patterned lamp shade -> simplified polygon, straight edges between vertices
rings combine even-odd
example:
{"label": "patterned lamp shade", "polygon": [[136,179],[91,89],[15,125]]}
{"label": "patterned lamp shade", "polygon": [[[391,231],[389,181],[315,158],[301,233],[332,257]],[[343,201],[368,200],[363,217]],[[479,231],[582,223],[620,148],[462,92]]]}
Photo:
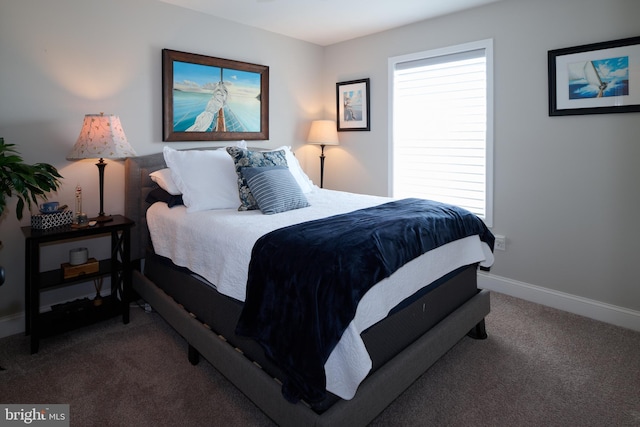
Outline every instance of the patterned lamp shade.
{"label": "patterned lamp shade", "polygon": [[114,115],[107,115],[101,114],[91,114],[85,115],[82,129],[78,138],[72,150],[67,157],[68,160],[77,160],[91,158],[99,158],[100,160],[96,165],[99,171],[99,184],[100,210],[98,216],[92,219],[98,222],[103,222],[112,221],[112,216],[104,214],[104,170],[106,166],[103,158],[114,159],[121,159],[136,156],[135,152],[128,142],[118,117]]}
{"label": "patterned lamp shade", "polygon": [[130,145],[122,128],[119,117],[114,115],[107,115],[101,114],[89,114],[85,115],[83,125],[77,140],[73,148],[67,157],[68,160],[74,160],[90,158],[96,158],[121,159],[136,156],[135,150]]}

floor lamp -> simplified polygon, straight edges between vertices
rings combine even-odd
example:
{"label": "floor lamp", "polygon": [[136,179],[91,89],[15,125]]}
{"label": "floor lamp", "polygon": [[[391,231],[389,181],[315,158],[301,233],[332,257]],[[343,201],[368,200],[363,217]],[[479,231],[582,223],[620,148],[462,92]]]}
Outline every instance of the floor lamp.
{"label": "floor lamp", "polygon": [[128,142],[121,125],[119,117],[114,115],[107,115],[101,114],[89,114],[85,115],[83,125],[78,138],[72,150],[67,157],[68,160],[76,160],[92,158],[100,158],[97,164],[99,175],[99,192],[100,210],[98,216],[90,219],[100,222],[105,222],[113,220],[111,216],[105,214],[103,201],[104,197],[104,170],[106,166],[104,159],[123,159],[127,157],[132,157],[136,155],[135,151]]}
{"label": "floor lamp", "polygon": [[326,145],[339,145],[336,122],[332,120],[317,120],[312,122],[307,140],[308,144],[321,145],[320,166],[320,188],[323,188],[324,162],[325,160],[324,149]]}

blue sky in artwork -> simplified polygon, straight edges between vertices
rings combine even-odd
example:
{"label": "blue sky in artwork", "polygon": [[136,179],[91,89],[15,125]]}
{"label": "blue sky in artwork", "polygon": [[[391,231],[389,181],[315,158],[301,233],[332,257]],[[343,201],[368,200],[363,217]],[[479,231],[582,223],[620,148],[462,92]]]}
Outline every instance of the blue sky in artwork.
{"label": "blue sky in artwork", "polygon": [[611,58],[600,60],[594,60],[594,65],[603,80],[607,81],[616,80],[627,80],[629,73],[629,59],[627,55],[623,57]]}
{"label": "blue sky in artwork", "polygon": [[[215,83],[220,80],[220,67],[209,66],[198,64],[174,61],[173,65],[174,83],[181,83],[185,81],[193,82],[202,87],[208,84]],[[224,68],[223,73],[224,81],[241,86],[246,86],[259,88],[260,84],[260,73],[248,72],[234,69]]]}

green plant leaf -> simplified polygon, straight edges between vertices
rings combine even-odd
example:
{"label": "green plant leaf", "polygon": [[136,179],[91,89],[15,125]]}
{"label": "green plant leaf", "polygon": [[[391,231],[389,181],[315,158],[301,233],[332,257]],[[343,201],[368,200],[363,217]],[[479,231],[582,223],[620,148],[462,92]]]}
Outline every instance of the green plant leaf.
{"label": "green plant leaf", "polygon": [[15,148],[15,144],[5,144],[4,138],[0,138],[0,216],[6,207],[6,199],[15,195],[18,199],[16,209],[16,218],[21,221],[25,205],[30,210],[33,204],[38,205],[38,199],[47,200],[46,194],[59,188],[62,177],[54,166],[46,163],[37,163],[33,165],[25,164]]}

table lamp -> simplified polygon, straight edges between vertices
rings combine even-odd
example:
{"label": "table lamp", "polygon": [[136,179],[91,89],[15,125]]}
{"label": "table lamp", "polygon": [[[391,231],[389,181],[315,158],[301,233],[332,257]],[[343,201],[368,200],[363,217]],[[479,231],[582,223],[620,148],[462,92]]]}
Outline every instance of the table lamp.
{"label": "table lamp", "polygon": [[90,219],[100,222],[105,222],[113,220],[110,215],[105,215],[103,206],[104,190],[104,170],[106,166],[104,159],[122,159],[136,155],[135,151],[128,142],[118,116],[99,114],[89,114],[85,115],[83,125],[78,138],[73,148],[67,157],[68,160],[75,160],[91,158],[99,158],[99,162],[96,163],[99,173],[99,190],[100,210],[98,216]]}

